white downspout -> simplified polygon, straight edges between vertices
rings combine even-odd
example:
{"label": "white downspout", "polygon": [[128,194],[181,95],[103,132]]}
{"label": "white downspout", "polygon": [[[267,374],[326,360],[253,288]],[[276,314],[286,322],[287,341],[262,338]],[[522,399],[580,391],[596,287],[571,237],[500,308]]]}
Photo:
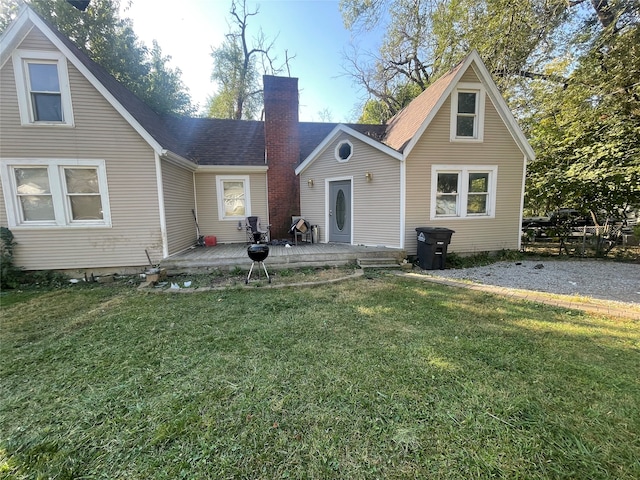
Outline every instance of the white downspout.
{"label": "white downspout", "polygon": [[403,158],[400,162],[400,248],[403,249],[405,248],[405,240],[406,232],[405,234],[406,218],[406,160],[403,156]]}
{"label": "white downspout", "polygon": [[164,203],[164,194],[162,176],[161,159],[156,151],[155,155],[157,188],[158,196],[158,200],[162,245],[162,251],[163,259],[169,257],[168,240],[166,222],[166,215]]}

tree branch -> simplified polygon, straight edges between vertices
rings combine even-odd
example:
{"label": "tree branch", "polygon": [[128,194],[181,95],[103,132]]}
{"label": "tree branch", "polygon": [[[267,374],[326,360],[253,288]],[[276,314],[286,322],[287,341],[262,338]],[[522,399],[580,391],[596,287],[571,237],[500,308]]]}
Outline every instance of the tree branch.
{"label": "tree branch", "polygon": [[540,79],[550,81],[555,83],[562,84],[566,88],[571,82],[569,79],[558,75],[550,74],[544,74],[530,71],[520,70],[513,72],[506,69],[493,70],[493,72],[496,76],[503,77],[508,77],[514,75],[519,76],[524,78],[535,79]]}

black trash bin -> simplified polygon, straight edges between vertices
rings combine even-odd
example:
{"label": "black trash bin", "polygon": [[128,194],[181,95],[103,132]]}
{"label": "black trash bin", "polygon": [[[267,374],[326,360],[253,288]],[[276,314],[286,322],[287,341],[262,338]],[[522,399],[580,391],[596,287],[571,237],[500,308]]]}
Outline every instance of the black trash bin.
{"label": "black trash bin", "polygon": [[421,269],[426,270],[444,269],[446,260],[447,247],[451,240],[451,237],[454,231],[447,228],[439,227],[416,227],[417,237],[417,253],[419,265]]}

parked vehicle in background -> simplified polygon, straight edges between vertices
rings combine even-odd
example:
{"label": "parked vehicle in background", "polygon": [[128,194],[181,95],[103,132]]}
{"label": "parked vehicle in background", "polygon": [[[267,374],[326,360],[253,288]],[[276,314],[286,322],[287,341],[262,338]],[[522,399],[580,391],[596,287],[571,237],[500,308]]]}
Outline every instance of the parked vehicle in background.
{"label": "parked vehicle in background", "polygon": [[522,238],[525,245],[530,242],[543,241],[559,241],[559,253],[587,255],[587,251],[591,249],[597,257],[605,256],[617,245],[635,245],[634,227],[637,223],[638,212],[631,209],[619,212],[615,217],[602,212],[597,216],[592,212],[584,214],[573,208],[561,208],[546,216],[523,218],[522,227]]}
{"label": "parked vehicle in background", "polygon": [[527,217],[523,218],[522,227],[523,229],[535,227],[551,227],[563,224],[570,224],[575,227],[590,226],[595,225],[592,216],[589,214],[586,215],[575,209],[567,208],[562,208],[552,212],[546,216],[532,217]]}

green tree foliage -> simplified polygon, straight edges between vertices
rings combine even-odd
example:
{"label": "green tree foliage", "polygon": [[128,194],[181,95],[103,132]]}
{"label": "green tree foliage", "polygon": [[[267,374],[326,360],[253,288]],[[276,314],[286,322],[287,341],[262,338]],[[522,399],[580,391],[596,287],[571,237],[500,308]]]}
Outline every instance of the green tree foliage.
{"label": "green tree foliage", "polygon": [[13,250],[16,244],[13,234],[7,227],[0,227],[0,287],[5,288],[13,288],[17,286],[20,276],[22,272],[20,268],[15,266],[13,260]]}
{"label": "green tree foliage", "polygon": [[[189,114],[194,111],[188,91],[182,82],[180,70],[168,67],[169,56],[162,56],[160,48],[155,41],[151,51],[140,41],[133,30],[131,19],[119,17],[120,0],[92,0],[84,13],[62,0],[29,0],[25,2],[68,37],[93,60],[104,68],[158,113]],[[21,0],[4,0],[0,12],[0,32],[4,30],[18,11]]]}
{"label": "green tree foliage", "polygon": [[420,94],[422,90],[418,85],[410,83],[397,85],[392,91],[388,91],[389,98],[393,98],[393,106],[389,106],[386,102],[370,99],[364,105],[362,114],[357,123],[378,124],[384,124],[398,111],[410,103],[413,98]]}
{"label": "green tree foliage", "polygon": [[194,108],[191,104],[191,99],[187,89],[184,85],[181,79],[181,71],[179,68],[173,69],[167,65],[170,60],[170,56],[163,56],[161,49],[156,40],[153,40],[148,62],[149,70],[145,78],[144,84],[147,88],[146,92],[141,96],[148,99],[149,103],[155,105],[155,109],[162,113],[171,113],[187,115],[194,113]]}
{"label": "green tree foliage", "polygon": [[240,38],[236,36],[227,36],[220,47],[213,49],[211,54],[214,66],[211,79],[219,85],[218,92],[211,97],[208,110],[209,116],[214,118],[247,119],[253,119],[260,111],[262,104],[261,78],[256,65],[255,56],[246,55]]}
{"label": "green tree foliage", "polygon": [[411,85],[419,87],[413,91],[414,95],[426,89],[432,82],[451,68],[472,49],[477,49],[503,89],[518,84],[513,79],[531,70],[554,49],[557,41],[555,34],[557,28],[566,18],[566,0],[372,0],[341,0],[340,5],[345,25],[355,32],[377,28],[385,28],[385,35],[378,52],[362,52],[355,49],[348,55],[349,72],[367,91],[374,100],[383,104],[382,109],[393,115],[406,104],[404,86]]}
{"label": "green tree foliage", "polygon": [[566,84],[562,85],[543,80],[536,80],[531,84],[530,113],[523,123],[530,137],[538,158],[529,166],[525,201],[528,209],[536,214],[563,206],[572,207],[584,211],[605,212],[610,216],[617,216],[625,209],[640,207],[640,2],[620,2],[612,5],[620,9],[614,13],[615,20],[605,27],[599,17],[591,21],[591,34],[583,35],[584,45],[576,45],[585,52],[577,58],[568,57],[561,63],[551,66],[567,78]]}
{"label": "green tree foliage", "polygon": [[407,103],[405,85],[418,86],[415,95],[452,67],[472,49],[477,49],[524,127],[538,158],[528,166],[526,206],[533,213],[542,213],[560,207],[572,207],[582,210],[605,211],[612,215],[631,206],[640,206],[639,180],[640,116],[640,0],[341,0],[340,5],[345,25],[354,31],[384,27],[386,34],[378,52],[363,54],[357,51],[349,57],[351,75],[369,92],[371,98],[364,106],[361,121],[386,120]]}

